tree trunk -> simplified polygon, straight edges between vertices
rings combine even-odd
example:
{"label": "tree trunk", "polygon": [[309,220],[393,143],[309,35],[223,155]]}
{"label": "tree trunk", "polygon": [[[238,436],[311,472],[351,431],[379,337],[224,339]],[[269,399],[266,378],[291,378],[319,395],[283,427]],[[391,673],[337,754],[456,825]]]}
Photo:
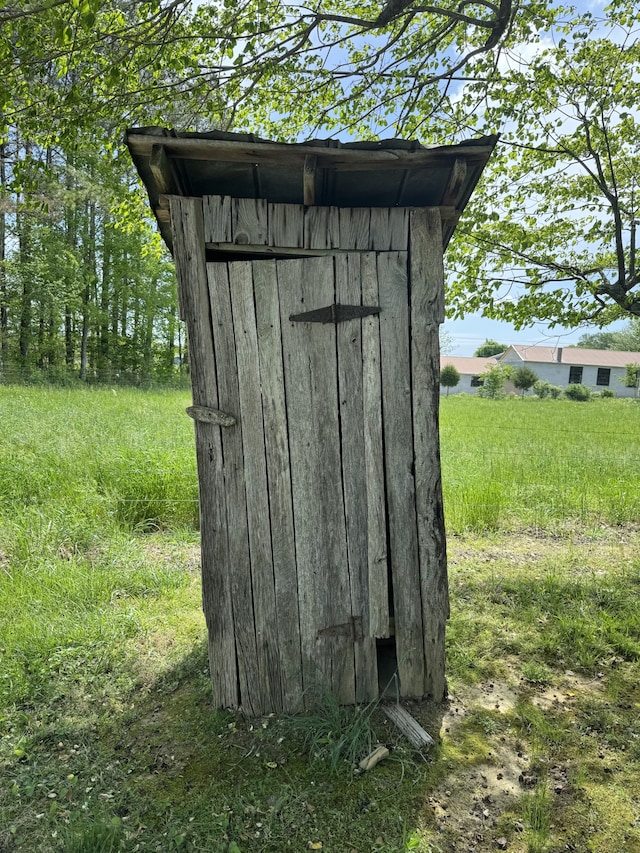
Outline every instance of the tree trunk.
{"label": "tree trunk", "polygon": [[109,214],[105,212],[102,225],[103,235],[102,266],[100,292],[100,315],[98,333],[97,362],[98,377],[102,380],[106,380],[109,367],[114,368],[110,362],[111,350],[109,336],[109,309],[110,281],[112,273],[112,239]]}
{"label": "tree trunk", "polygon": [[83,292],[82,303],[82,324],[80,354],[80,378],[86,382],[89,363],[89,343],[92,293],[96,280],[95,223],[95,202],[87,202],[84,232],[84,252],[86,284]]}

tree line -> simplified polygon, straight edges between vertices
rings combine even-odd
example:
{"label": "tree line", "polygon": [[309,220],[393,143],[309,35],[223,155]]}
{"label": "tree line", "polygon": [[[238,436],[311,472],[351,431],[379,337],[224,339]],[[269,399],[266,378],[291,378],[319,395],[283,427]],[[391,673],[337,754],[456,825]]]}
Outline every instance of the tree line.
{"label": "tree line", "polygon": [[475,310],[522,328],[539,320],[571,327],[587,321],[603,327],[622,316],[640,316],[640,266],[637,261],[640,126],[637,109],[637,81],[640,70],[640,12],[633,0],[616,0],[595,11],[538,0],[422,5],[416,0],[379,0],[355,7],[340,0],[321,0],[312,7],[278,0],[137,2],[130,0],[19,0],[0,9],[0,369],[4,375],[73,373],[85,379],[113,376],[173,376],[184,364],[184,338],[177,314],[173,273],[120,140],[126,126],[161,124],[181,131],[217,128],[252,132],[284,142],[329,135],[362,139],[402,136],[430,144],[449,143],[484,133],[501,133],[501,139],[447,251],[447,308],[453,318]]}
{"label": "tree line", "polygon": [[[78,146],[71,152],[52,145],[43,149],[23,138],[16,128],[10,128],[0,149],[0,369],[4,378],[29,379],[37,370],[59,380],[73,373],[83,379],[120,379],[169,378],[180,372],[184,354],[184,335],[178,318],[172,264],[142,206],[131,167],[123,157],[106,156],[103,151]],[[119,212],[123,205],[135,206],[137,215],[125,221]]]}

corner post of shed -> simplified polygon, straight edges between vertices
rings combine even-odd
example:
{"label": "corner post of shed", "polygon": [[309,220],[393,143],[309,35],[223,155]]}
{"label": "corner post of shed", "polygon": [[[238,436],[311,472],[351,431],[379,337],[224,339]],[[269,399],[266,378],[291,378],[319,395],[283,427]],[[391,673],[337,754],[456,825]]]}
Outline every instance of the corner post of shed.
{"label": "corner post of shed", "polygon": [[445,318],[444,303],[444,270],[442,250],[442,226],[439,208],[412,209],[410,216],[410,247],[412,383],[416,499],[425,662],[425,693],[439,702],[446,694],[445,665],[445,628],[449,613],[446,542],[442,490],[439,427],[439,376],[440,372],[439,329]]}
{"label": "corner post of shed", "polygon": [[[201,542],[201,561],[203,608],[207,622],[210,671],[215,705],[221,707],[237,707],[239,703],[237,666],[234,636],[234,625],[229,576],[226,568],[229,559],[227,507],[223,490],[217,491],[214,485],[224,480],[220,423],[204,415],[194,418],[195,439],[199,489]],[[195,408],[208,412],[219,412],[218,387],[210,314],[203,306],[209,306],[204,234],[202,198],[172,196],[168,198],[173,237],[180,312],[187,329],[193,403]]]}

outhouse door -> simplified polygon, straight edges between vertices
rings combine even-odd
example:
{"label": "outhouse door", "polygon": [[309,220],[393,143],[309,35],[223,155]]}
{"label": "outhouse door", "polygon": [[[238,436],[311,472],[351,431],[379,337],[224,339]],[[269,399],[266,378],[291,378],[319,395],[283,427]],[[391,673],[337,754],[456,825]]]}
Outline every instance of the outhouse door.
{"label": "outhouse door", "polygon": [[[206,284],[181,295],[193,346],[200,350],[192,360],[195,416],[203,531],[203,595],[209,630],[211,672],[218,705],[241,706],[250,713],[302,707],[314,701],[318,690],[330,690],[343,704],[374,699],[379,691],[377,641],[393,635],[402,695],[422,696],[430,676],[425,671],[425,643],[441,643],[442,637],[425,636],[423,582],[420,571],[411,359],[408,252],[362,252],[297,258],[207,263],[202,276]],[[206,409],[218,412],[213,423]]]}

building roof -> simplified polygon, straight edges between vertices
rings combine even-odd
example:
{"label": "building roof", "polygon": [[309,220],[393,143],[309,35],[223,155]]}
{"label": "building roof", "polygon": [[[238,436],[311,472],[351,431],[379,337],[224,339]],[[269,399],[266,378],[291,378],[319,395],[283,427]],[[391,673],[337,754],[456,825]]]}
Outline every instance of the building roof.
{"label": "building roof", "polygon": [[624,368],[629,363],[640,363],[640,353],[636,352],[605,350],[591,349],[576,347],[556,347],[513,345],[498,359],[505,360],[513,351],[523,362],[544,363],[559,363],[578,366],[620,367]]}
{"label": "building roof", "polygon": [[445,365],[453,365],[461,375],[480,375],[486,372],[497,363],[497,359],[493,357],[480,358],[476,357],[459,357],[444,355],[440,359],[441,370]]}
{"label": "building roof", "polygon": [[497,142],[498,136],[488,136],[448,146],[426,147],[417,142],[396,139],[373,142],[342,143],[335,140],[316,140],[293,144],[277,143],[248,134],[236,134],[214,131],[207,133],[178,132],[159,127],[141,127],[127,130],[125,140],[135,165],[145,185],[164,240],[171,250],[172,239],[167,207],[163,203],[163,195],[203,196],[212,195],[266,199],[270,202],[339,207],[440,207],[443,221],[443,242],[445,248]]}

